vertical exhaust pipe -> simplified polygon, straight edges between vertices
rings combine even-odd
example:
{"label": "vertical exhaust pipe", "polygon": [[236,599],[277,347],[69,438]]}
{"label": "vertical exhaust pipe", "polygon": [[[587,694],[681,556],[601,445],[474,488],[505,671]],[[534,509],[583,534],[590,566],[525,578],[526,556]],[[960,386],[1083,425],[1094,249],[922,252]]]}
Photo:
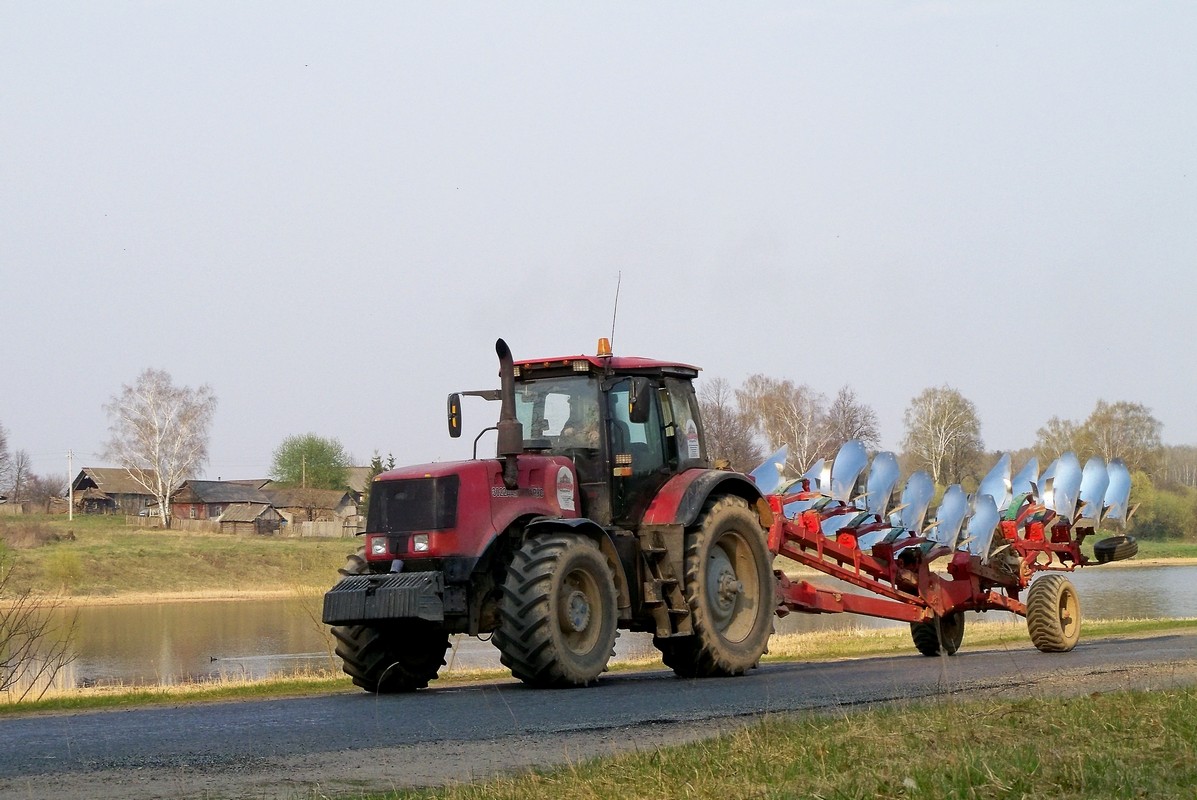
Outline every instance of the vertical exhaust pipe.
{"label": "vertical exhaust pipe", "polygon": [[497,455],[504,459],[503,476],[505,487],[510,490],[515,490],[518,486],[518,471],[517,458],[523,451],[523,435],[522,426],[517,417],[515,407],[514,366],[512,354],[506,342],[501,338],[496,341],[496,351],[500,362],[501,394],[501,412],[497,427]]}

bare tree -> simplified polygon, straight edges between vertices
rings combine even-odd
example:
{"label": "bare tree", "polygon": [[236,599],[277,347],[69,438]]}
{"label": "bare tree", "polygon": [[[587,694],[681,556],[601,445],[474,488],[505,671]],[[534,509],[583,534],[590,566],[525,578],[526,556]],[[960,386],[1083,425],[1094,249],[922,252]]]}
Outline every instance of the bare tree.
{"label": "bare tree", "polygon": [[1077,450],[1080,428],[1075,422],[1054,416],[1043,426],[1038,431],[1034,447],[1035,453],[1044,466],[1062,453]]}
{"label": "bare tree", "polygon": [[123,385],[121,393],[113,397],[105,409],[110,419],[110,439],[105,450],[105,457],[125,468],[129,476],[157,499],[160,519],[163,527],[169,527],[169,503],[171,494],[181,482],[199,473],[207,460],[208,430],[218,401],[208,385],[195,388],[174,386],[168,372],[151,368],[143,371],[133,385]]}
{"label": "bare tree", "polygon": [[0,549],[0,595],[6,599],[0,606],[0,693],[9,693],[19,701],[36,692],[39,698],[51,687],[54,676],[75,658],[70,642],[74,626],[74,617],[66,618],[59,612],[62,602],[59,597],[47,598],[36,595],[28,588],[14,590],[11,584],[12,562]]}
{"label": "bare tree", "polygon": [[703,422],[706,445],[713,458],[726,460],[732,469],[743,472],[750,471],[760,464],[764,456],[758,443],[752,421],[737,405],[735,395],[728,382],[721,377],[701,382],[697,393]]}
{"label": "bare tree", "polygon": [[1197,446],[1184,445],[1182,446],[1169,446],[1164,449],[1161,485],[1183,487],[1197,488]]}
{"label": "bare tree", "polygon": [[4,424],[0,424],[0,492],[4,491],[8,488],[11,471],[11,458],[8,450],[7,437],[7,432],[3,425]]}
{"label": "bare tree", "polygon": [[1162,425],[1143,404],[1124,401],[1109,403],[1099,399],[1094,410],[1082,425],[1082,450],[1084,456],[1094,455],[1107,459],[1122,458],[1132,471],[1141,470],[1152,476],[1158,468],[1162,457],[1161,433]]}
{"label": "bare tree", "polygon": [[10,459],[9,480],[10,498],[15,502],[22,502],[28,499],[28,483],[32,476],[32,460],[30,454],[24,450],[17,450]]}
{"label": "bare tree", "polygon": [[42,505],[45,512],[51,513],[53,500],[63,498],[67,490],[69,479],[61,475],[42,475],[32,474],[29,479],[26,492],[28,500]]}
{"label": "bare tree", "polygon": [[976,467],[977,461],[983,452],[983,444],[980,434],[980,423],[974,404],[956,390],[946,385],[927,389],[913,399],[904,416],[906,432],[904,446],[910,459],[917,468],[927,469],[936,483],[948,484],[959,482]]}
{"label": "bare tree", "polygon": [[791,469],[803,472],[827,449],[827,433],[823,423],[827,399],[807,385],[796,385],[790,380],[780,380],[755,373],[746,380],[743,387],[735,392],[739,407],[748,414],[757,430],[774,450],[786,443],[790,447],[788,464]]}
{"label": "bare tree", "polygon": [[851,439],[858,439],[867,449],[876,450],[880,442],[877,415],[871,407],[859,401],[855,392],[850,386],[845,385],[838,392],[831,404],[824,419],[825,438],[830,449],[822,455],[829,457],[834,455],[833,449]]}

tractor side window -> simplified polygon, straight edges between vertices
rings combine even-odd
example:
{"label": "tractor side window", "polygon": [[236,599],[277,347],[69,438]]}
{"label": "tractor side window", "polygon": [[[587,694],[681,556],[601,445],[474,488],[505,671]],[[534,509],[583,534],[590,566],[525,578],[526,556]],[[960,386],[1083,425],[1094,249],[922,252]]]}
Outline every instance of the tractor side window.
{"label": "tractor side window", "polygon": [[609,411],[611,423],[611,451],[613,465],[619,466],[620,456],[630,456],[633,475],[646,475],[660,470],[665,464],[660,411],[657,403],[652,403],[649,418],[645,423],[632,422],[629,415],[630,385],[627,380],[618,382],[609,392]]}
{"label": "tractor side window", "polygon": [[699,408],[693,386],[690,382],[667,378],[665,382],[667,398],[663,398],[663,402],[669,402],[672,425],[667,426],[666,433],[671,452],[675,453],[681,468],[705,466],[707,461],[705,443],[702,438]]}

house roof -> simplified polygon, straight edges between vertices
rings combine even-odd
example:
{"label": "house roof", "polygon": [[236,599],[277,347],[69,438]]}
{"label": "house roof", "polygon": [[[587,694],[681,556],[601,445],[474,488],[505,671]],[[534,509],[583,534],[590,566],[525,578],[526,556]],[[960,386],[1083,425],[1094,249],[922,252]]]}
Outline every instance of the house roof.
{"label": "house roof", "polygon": [[254,486],[240,483],[217,481],[189,480],[184,482],[172,496],[172,503],[247,503],[270,504],[270,499]]}
{"label": "house roof", "polygon": [[220,522],[253,522],[274,510],[270,505],[261,503],[234,503],[227,508],[220,517]]}
{"label": "house roof", "polygon": [[267,488],[260,491],[272,505],[278,508],[321,508],[334,509],[347,501],[352,503],[353,499],[347,491],[315,489],[309,488]]}
{"label": "house roof", "polygon": [[355,493],[361,494],[365,492],[368,487],[372,470],[372,466],[354,466],[346,468],[346,475],[348,488]]}
{"label": "house roof", "polygon": [[153,492],[148,490],[134,479],[133,474],[138,474],[144,477],[145,481],[153,485],[156,475],[152,470],[128,470],[124,468],[105,468],[83,467],[72,483],[77,492],[92,487],[110,495],[123,494],[153,496]]}

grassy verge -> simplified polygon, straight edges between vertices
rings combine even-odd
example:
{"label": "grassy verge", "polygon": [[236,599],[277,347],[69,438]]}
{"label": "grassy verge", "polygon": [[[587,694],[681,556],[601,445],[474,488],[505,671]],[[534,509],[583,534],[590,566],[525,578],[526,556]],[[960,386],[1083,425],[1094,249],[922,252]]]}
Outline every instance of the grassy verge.
{"label": "grassy verge", "polygon": [[[193,702],[266,699],[324,694],[357,690],[343,673],[331,670],[300,673],[285,677],[252,681],[230,678],[169,686],[84,688],[49,692],[44,698],[17,703],[0,699],[0,715],[107,710]],[[909,632],[904,628],[817,632],[773,636],[765,662],[810,662],[913,653]],[[1083,637],[1151,635],[1169,631],[1197,631],[1197,619],[1183,620],[1085,620]],[[967,627],[962,651],[1005,647],[1030,648],[1024,622],[985,622]],[[487,681],[514,681],[506,670],[443,670],[434,688]],[[665,668],[656,657],[615,662],[610,666],[613,673]]]}
{"label": "grassy verge", "polygon": [[715,739],[624,756],[591,760],[557,769],[434,790],[402,791],[374,797],[398,800],[498,800],[505,797],[526,800],[622,800],[629,797],[678,798],[1004,798],[1191,798],[1197,781],[1197,694],[1188,689],[1153,692],[1118,692],[1097,698],[1051,699],[1048,714],[1043,700],[948,702],[882,708],[838,716],[814,713],[774,718]]}
{"label": "grassy verge", "polygon": [[70,597],[107,597],[162,594],[233,594],[244,591],[293,591],[298,587],[328,587],[357,541],[348,539],[299,539],[175,531],[129,527],[113,517],[79,516],[72,523],[60,516],[30,516],[0,520],[0,537],[14,566],[10,586]]}

